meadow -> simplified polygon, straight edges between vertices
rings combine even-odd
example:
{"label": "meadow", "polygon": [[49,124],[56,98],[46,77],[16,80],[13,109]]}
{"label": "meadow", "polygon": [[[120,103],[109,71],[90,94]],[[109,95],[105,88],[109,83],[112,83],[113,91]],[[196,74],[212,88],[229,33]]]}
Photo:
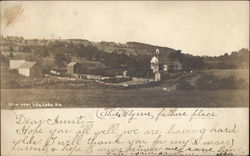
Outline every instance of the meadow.
{"label": "meadow", "polygon": [[166,80],[156,85],[144,87],[130,88],[122,88],[110,87],[87,81],[74,84],[75,83],[59,83],[59,84],[28,88],[1,89],[1,102],[2,108],[9,108],[7,103],[32,103],[36,102],[41,103],[61,103],[64,108],[83,107],[248,107],[249,101],[249,89],[224,89],[207,90],[189,89],[175,89],[171,90],[174,86],[182,81],[193,81],[202,74],[207,73],[220,76],[223,75],[230,76],[234,75],[240,78],[242,78],[249,82],[248,73],[247,71],[224,71],[219,70],[213,71],[195,72],[183,75],[175,79]]}
{"label": "meadow", "polygon": [[249,102],[249,95],[247,90],[221,90],[211,91],[189,90],[179,90],[171,92],[165,91],[161,88],[148,88],[146,89],[124,90],[116,90],[111,89],[101,90],[96,90],[62,89],[3,89],[1,92],[1,103],[3,108],[7,108],[8,103],[27,103],[38,102],[61,103],[65,107],[123,107],[247,107]]}

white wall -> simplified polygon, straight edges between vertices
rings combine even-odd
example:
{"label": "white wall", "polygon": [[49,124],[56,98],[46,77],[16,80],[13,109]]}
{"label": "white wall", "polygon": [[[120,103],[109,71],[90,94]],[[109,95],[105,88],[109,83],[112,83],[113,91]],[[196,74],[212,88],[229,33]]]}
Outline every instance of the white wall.
{"label": "white wall", "polygon": [[18,68],[18,73],[25,76],[30,76],[30,69],[28,68],[20,68],[19,70]]}

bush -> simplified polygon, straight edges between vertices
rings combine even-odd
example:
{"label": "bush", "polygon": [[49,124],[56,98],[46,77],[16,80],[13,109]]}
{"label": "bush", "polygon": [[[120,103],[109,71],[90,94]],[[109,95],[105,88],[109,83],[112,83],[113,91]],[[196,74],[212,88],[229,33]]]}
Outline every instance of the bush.
{"label": "bush", "polygon": [[248,85],[248,83],[243,79],[236,79],[236,77],[235,76],[231,76],[223,78],[219,78],[212,75],[205,74],[198,78],[195,83],[195,88],[197,89],[204,90],[208,90],[225,89],[246,89]]}
{"label": "bush", "polygon": [[176,85],[176,90],[191,90],[195,88],[187,81],[182,81]]}
{"label": "bush", "polygon": [[20,83],[19,85],[18,81],[14,80],[10,80],[6,81],[3,85],[3,88],[19,88],[20,87]]}
{"label": "bush", "polygon": [[209,90],[218,89],[218,80],[215,76],[206,74],[205,74],[201,76],[196,80],[195,85],[196,89],[205,90]]}

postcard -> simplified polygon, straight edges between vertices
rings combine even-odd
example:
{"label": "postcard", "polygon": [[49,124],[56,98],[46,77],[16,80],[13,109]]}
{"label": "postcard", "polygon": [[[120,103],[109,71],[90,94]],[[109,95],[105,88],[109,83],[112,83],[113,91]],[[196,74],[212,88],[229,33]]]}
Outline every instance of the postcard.
{"label": "postcard", "polygon": [[205,155],[223,156],[228,155],[249,155],[249,1],[243,1],[19,1],[2,1],[1,6],[1,43],[0,47],[1,73],[1,155],[11,156],[80,155],[145,156],[166,155]]}

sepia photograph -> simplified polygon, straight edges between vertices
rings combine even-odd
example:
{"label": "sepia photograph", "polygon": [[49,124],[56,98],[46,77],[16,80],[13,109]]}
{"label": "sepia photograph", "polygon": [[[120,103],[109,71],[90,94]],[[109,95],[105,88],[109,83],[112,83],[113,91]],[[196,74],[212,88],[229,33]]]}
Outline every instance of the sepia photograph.
{"label": "sepia photograph", "polygon": [[215,156],[249,156],[249,1],[1,1],[0,71],[1,75],[1,155],[6,156],[87,156],[91,155],[106,156],[155,156],[159,155],[170,156],[176,155]]}
{"label": "sepia photograph", "polygon": [[249,80],[249,15],[247,2],[143,2],[66,2],[3,2],[1,6],[1,90],[2,98],[1,103],[3,108],[15,107],[16,102],[27,103],[27,107],[40,104],[49,107],[57,103],[64,107],[247,107],[249,100],[248,96]]}

